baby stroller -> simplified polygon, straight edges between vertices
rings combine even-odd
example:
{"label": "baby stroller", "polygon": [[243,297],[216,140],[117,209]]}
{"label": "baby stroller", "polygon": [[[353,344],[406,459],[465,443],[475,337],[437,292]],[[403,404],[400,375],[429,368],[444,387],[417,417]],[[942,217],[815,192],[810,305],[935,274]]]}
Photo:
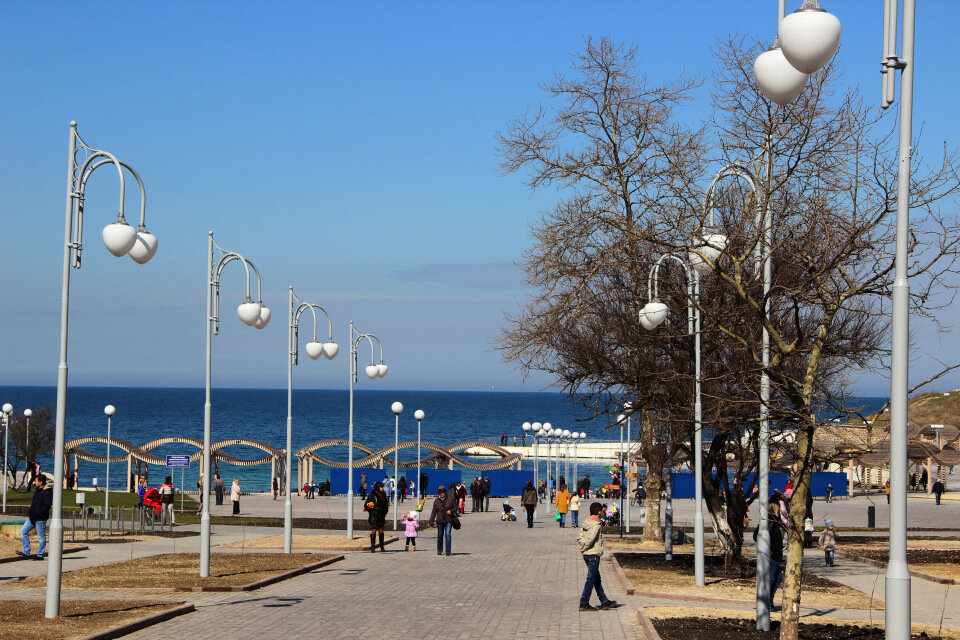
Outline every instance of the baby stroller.
{"label": "baby stroller", "polygon": [[143,500],[143,512],[145,521],[147,525],[152,525],[154,520],[159,521],[162,512],[163,506],[158,488],[150,488],[144,493]]}
{"label": "baby stroller", "polygon": [[505,500],[502,505],[503,509],[503,513],[501,515],[501,521],[516,521],[517,517],[515,511],[511,505],[509,504],[509,500]]}

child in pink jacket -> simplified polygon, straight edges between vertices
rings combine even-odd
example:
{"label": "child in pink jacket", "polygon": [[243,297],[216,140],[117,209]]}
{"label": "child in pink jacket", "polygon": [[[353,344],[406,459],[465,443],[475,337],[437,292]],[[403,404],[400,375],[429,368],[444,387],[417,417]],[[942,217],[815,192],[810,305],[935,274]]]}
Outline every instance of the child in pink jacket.
{"label": "child in pink jacket", "polygon": [[414,510],[403,516],[402,521],[405,527],[405,534],[406,538],[405,551],[416,551],[416,542],[417,532],[419,528],[419,523],[417,518],[417,514]]}

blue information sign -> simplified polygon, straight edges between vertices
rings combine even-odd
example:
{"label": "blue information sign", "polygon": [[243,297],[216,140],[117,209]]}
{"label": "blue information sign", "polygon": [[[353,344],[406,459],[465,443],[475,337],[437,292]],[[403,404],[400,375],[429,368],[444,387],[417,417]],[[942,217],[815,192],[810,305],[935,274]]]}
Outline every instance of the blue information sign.
{"label": "blue information sign", "polygon": [[190,467],[190,455],[166,455],[166,466],[174,468],[186,468]]}

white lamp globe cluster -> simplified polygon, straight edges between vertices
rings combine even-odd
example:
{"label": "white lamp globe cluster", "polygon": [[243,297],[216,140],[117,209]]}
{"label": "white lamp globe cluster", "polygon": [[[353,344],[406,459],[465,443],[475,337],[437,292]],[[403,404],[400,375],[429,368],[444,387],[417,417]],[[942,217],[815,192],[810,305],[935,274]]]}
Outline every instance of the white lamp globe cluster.
{"label": "white lamp globe cluster", "polygon": [[386,376],[388,370],[388,366],[382,362],[378,364],[370,364],[365,367],[365,374],[371,379],[381,378]]}
{"label": "white lamp globe cluster", "polygon": [[136,263],[145,264],[154,256],[158,247],[158,239],[153,234],[149,233],[143,225],[136,229],[127,223],[121,214],[113,223],[105,226],[102,231],[102,239],[109,252],[118,258],[128,254]]}
{"label": "white lamp globe cluster", "polygon": [[323,356],[330,360],[334,359],[340,350],[338,344],[331,339],[322,343],[315,338],[304,346],[307,354],[311,359],[315,360]]}
{"label": "white lamp globe cluster", "polygon": [[258,329],[263,329],[269,322],[271,317],[271,313],[270,309],[260,301],[254,302],[249,297],[244,302],[239,305],[237,309],[238,315],[242,322],[248,326],[252,326]]}
{"label": "white lamp globe cluster", "polygon": [[837,17],[825,11],[816,0],[804,0],[802,6],[795,12],[783,18],[778,29],[778,35],[771,49],[759,56],[754,65],[755,78],[759,87],[766,97],[782,107],[793,101],[802,93],[809,75],[819,70],[832,58],[838,47],[841,34],[841,24]]}

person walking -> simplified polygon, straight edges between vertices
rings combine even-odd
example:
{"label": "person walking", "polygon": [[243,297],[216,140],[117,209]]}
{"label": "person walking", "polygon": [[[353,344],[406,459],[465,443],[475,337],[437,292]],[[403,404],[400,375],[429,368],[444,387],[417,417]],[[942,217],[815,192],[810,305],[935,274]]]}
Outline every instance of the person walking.
{"label": "person walking", "polygon": [[[46,487],[47,478],[44,474],[35,476],[33,484],[34,492],[27,518],[21,529],[22,552],[19,554],[25,557],[31,557],[35,560],[43,560],[46,547],[46,525],[52,505],[52,490]],[[31,556],[31,547],[28,533],[35,528],[38,538],[38,548],[36,556]]]}
{"label": "person walking", "polygon": [[578,527],[579,523],[580,497],[578,493],[573,493],[570,499],[569,510],[571,518],[571,526]]}
{"label": "person walking", "polygon": [[398,503],[404,503],[406,496],[408,487],[407,483],[406,476],[402,476],[399,480],[397,486],[397,495]]}
{"label": "person walking", "polygon": [[427,474],[421,471],[419,481],[420,479],[420,496],[427,496],[428,483],[429,479]]}
{"label": "person walking", "polygon": [[452,490],[449,497],[445,488],[441,486],[437,490],[437,497],[434,501],[429,523],[432,527],[435,523],[438,529],[437,544],[437,555],[443,555],[445,546],[445,554],[450,557],[451,551],[453,522],[456,517],[456,499]]}
{"label": "person walking", "polygon": [[163,514],[169,521],[171,526],[175,524],[174,511],[174,500],[175,490],[171,476],[167,476],[159,489],[161,500],[163,507]]}
{"label": "person walking", "polygon": [[470,488],[470,492],[472,500],[472,505],[471,512],[475,512],[479,510],[479,502],[481,495],[480,479],[478,475],[472,482]]}
{"label": "person walking", "polygon": [[491,482],[488,476],[484,476],[481,482],[482,486],[483,504],[483,511],[486,512],[489,510],[489,502],[491,491]]}
{"label": "person walking", "polygon": [[585,474],[582,484],[583,486],[583,498],[586,500],[590,499],[591,482],[589,474]]}
{"label": "person walking", "polygon": [[359,487],[360,495],[362,500],[365,500],[368,490],[368,486],[367,477],[365,472],[361,472]]}
{"label": "person walking", "polygon": [[570,495],[565,484],[560,484],[558,492],[556,496],[556,507],[560,517],[558,523],[561,528],[565,527],[566,516],[569,508]]}
{"label": "person walking", "polygon": [[526,511],[527,515],[527,524],[528,528],[533,528],[533,523],[534,513],[538,503],[538,497],[536,489],[534,487],[532,480],[528,480],[527,486],[523,489],[521,497],[521,504]]}
{"label": "person walking", "polygon": [[240,498],[242,493],[238,478],[234,478],[231,488],[230,495],[233,505],[232,515],[235,516],[240,514]]}
{"label": "person walking", "polygon": [[885,491],[886,497],[886,501],[889,506],[890,502],[890,480],[888,479],[885,483],[884,489]]}
{"label": "person walking", "polygon": [[272,490],[273,500],[276,500],[279,492],[279,478],[274,476],[272,483]]}
{"label": "person walking", "polygon": [[826,528],[821,534],[818,541],[818,547],[824,551],[825,555],[825,562],[826,566],[835,566],[834,560],[834,556],[837,546],[837,538],[833,520],[826,520],[825,524]]}
{"label": "person walking", "polygon": [[386,515],[389,509],[389,501],[384,489],[383,483],[377,482],[374,486],[373,490],[364,503],[364,509],[368,514],[368,522],[371,526],[370,539],[371,544],[370,549],[373,554],[376,550],[377,538],[379,535],[379,544],[381,552],[385,552],[384,541],[384,532]]}
{"label": "person walking", "polygon": [[936,505],[940,505],[941,503],[942,494],[945,492],[945,485],[939,479],[933,483],[932,490],[935,496],[935,501]]}
{"label": "person walking", "polygon": [[[599,570],[600,560],[603,550],[603,540],[599,516],[603,509],[603,505],[595,501],[590,507],[590,514],[580,531],[578,538],[579,550],[587,567],[587,576],[580,599],[579,610],[584,611],[613,608],[617,606],[616,601],[608,599],[603,589]],[[595,607],[590,604],[590,598],[593,591],[597,593],[600,603],[600,607]]]}
{"label": "person walking", "polygon": [[214,488],[216,501],[215,504],[222,507],[225,493],[225,484],[219,473],[215,475]]}
{"label": "person walking", "polygon": [[465,503],[467,492],[465,487],[462,482],[457,482],[457,501],[459,514],[464,514],[465,510]]}

